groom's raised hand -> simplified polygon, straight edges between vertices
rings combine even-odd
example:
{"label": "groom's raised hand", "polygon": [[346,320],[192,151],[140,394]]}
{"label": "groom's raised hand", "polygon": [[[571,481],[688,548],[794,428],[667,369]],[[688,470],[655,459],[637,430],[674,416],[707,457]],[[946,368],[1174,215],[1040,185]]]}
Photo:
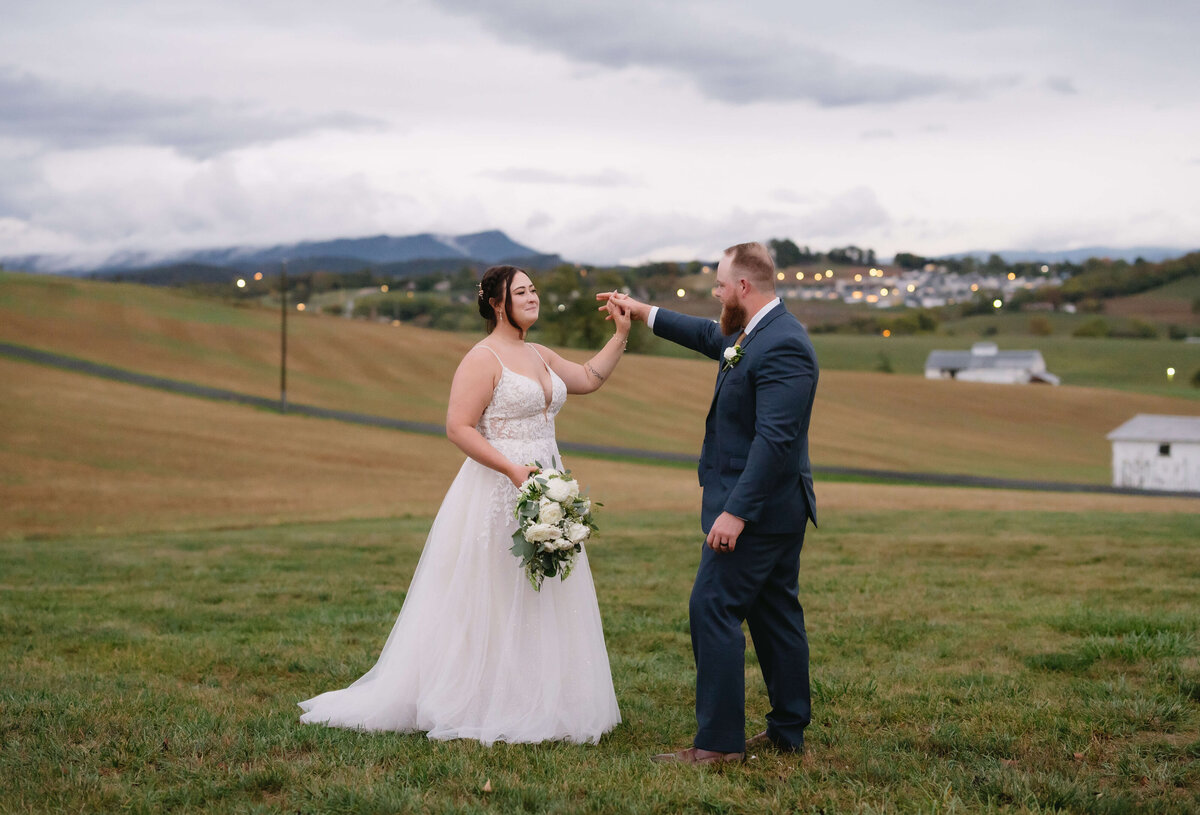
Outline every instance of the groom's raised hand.
{"label": "groom's raised hand", "polygon": [[[651,308],[648,304],[639,301],[622,292],[616,290],[609,292],[598,292],[595,298],[603,303],[598,310],[609,311],[613,306],[629,314],[633,319],[647,322]],[[611,314],[605,319],[612,319]]]}

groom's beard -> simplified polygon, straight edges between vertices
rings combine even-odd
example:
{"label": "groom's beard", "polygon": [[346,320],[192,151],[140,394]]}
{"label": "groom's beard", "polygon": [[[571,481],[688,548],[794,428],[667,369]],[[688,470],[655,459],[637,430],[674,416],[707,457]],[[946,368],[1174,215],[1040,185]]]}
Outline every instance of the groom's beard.
{"label": "groom's beard", "polygon": [[731,336],[740,332],[746,326],[748,319],[747,311],[740,301],[729,304],[723,304],[720,320],[720,329],[724,335]]}

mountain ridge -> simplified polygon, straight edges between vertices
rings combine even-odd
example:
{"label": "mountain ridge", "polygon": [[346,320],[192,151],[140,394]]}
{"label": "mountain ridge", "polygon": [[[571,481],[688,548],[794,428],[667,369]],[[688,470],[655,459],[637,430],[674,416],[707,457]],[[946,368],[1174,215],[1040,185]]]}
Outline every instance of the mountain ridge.
{"label": "mountain ridge", "polygon": [[[517,261],[533,269],[546,269],[564,261],[559,254],[543,253],[512,240],[500,229],[458,235],[428,232],[397,236],[386,234],[258,246],[242,245],[158,253],[136,250],[120,250],[96,262],[86,262],[67,254],[37,254],[0,256],[0,266],[14,270],[96,277],[153,277],[154,270],[201,266],[237,272],[266,272],[285,260],[297,271],[329,270],[345,271],[369,268],[403,274],[410,263],[419,275],[431,270],[444,270],[446,262],[460,261],[475,266]],[[1011,249],[1001,250],[974,250],[930,256],[933,260],[973,257],[982,262],[995,253],[1008,263],[1037,261],[1082,263],[1090,258],[1133,261],[1140,257],[1152,263],[1180,257],[1192,251],[1184,248],[1145,245],[1128,247],[1091,246],[1068,250]]]}
{"label": "mountain ridge", "polygon": [[539,267],[561,262],[559,255],[543,253],[514,241],[499,229],[459,235],[424,233],[400,236],[383,234],[354,238],[339,238],[262,246],[229,246],[158,254],[127,250],[109,255],[100,262],[84,263],[72,260],[71,256],[49,254],[0,257],[0,266],[36,272],[49,272],[80,276],[106,277],[151,271],[157,268],[202,267],[240,271],[261,271],[266,266],[276,266],[284,260],[309,266],[304,261],[326,259],[338,266],[373,267],[431,261],[456,261],[493,264],[520,259]]}

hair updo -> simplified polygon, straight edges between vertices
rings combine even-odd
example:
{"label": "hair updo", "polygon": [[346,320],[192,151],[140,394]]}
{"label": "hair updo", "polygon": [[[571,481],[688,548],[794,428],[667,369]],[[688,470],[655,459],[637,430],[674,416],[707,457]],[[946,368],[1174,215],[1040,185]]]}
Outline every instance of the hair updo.
{"label": "hair updo", "polygon": [[512,315],[510,290],[512,281],[517,272],[528,273],[522,269],[508,264],[489,267],[484,273],[479,283],[477,300],[480,314],[485,320],[489,334],[497,327],[496,309],[492,305],[493,300],[503,304],[503,309],[507,322],[512,325],[516,325]]}

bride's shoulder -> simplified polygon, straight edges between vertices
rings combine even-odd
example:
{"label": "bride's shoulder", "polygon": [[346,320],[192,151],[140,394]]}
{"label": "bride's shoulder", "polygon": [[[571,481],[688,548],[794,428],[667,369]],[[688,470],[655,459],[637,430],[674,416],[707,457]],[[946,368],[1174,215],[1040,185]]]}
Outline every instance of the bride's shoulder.
{"label": "bride's shoulder", "polygon": [[560,356],[548,347],[539,343],[529,342],[527,344],[533,348],[538,355],[548,363]]}
{"label": "bride's shoulder", "polygon": [[503,368],[503,364],[498,354],[484,342],[480,341],[469,349],[464,355],[459,364],[459,369],[478,372],[499,373]]}

